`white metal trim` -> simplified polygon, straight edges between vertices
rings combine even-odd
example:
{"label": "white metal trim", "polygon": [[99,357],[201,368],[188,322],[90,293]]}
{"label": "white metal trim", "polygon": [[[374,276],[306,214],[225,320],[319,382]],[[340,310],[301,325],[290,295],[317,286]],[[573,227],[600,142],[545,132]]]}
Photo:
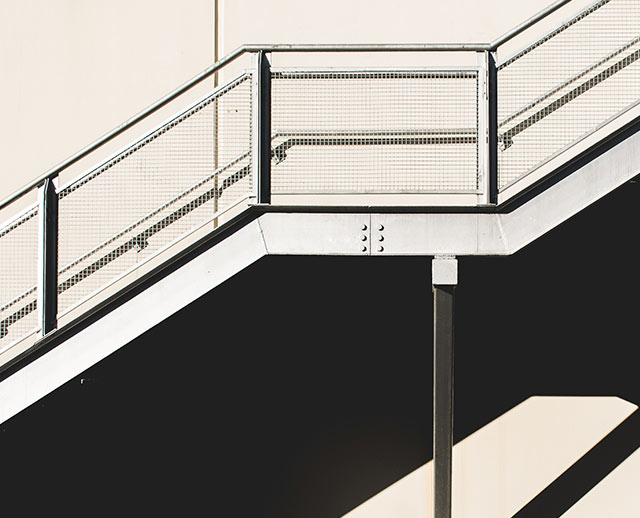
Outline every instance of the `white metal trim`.
{"label": "white metal trim", "polygon": [[432,260],[432,285],[458,285],[458,262],[455,256],[437,255]]}
{"label": "white metal trim", "polygon": [[261,104],[260,91],[261,61],[260,53],[255,53],[251,55],[252,61],[251,88],[251,143],[250,141],[251,149],[252,185],[252,196],[258,199],[260,176],[260,163],[261,159],[260,154],[261,132]]}
{"label": "white metal trim", "polygon": [[[392,73],[432,73],[438,73],[442,72],[447,73],[455,73],[460,72],[464,73],[475,72],[479,73],[479,67],[466,65],[459,66],[440,66],[414,67],[410,66],[402,67],[373,67],[369,66],[365,67],[271,67],[272,74],[279,73],[290,74],[334,73],[338,74],[343,73],[347,74],[352,73],[371,73],[375,74],[387,72]],[[471,53],[476,51],[468,51]]]}
{"label": "white metal trim", "polygon": [[44,294],[45,268],[44,259],[45,237],[46,214],[45,207],[45,199],[46,193],[45,188],[47,183],[46,180],[44,184],[38,187],[38,244],[37,273],[36,302],[38,336],[43,336],[44,332],[43,322],[44,320]]}
{"label": "white metal trim", "polygon": [[481,189],[467,190],[370,190],[366,189],[360,190],[337,190],[333,191],[321,190],[303,190],[297,191],[272,189],[272,195],[361,195],[436,195],[440,194],[445,195],[457,195],[482,194]]}
{"label": "white metal trim", "polygon": [[488,82],[489,72],[489,52],[477,53],[479,68],[477,79],[478,84],[477,101],[477,135],[476,139],[477,151],[477,166],[478,204],[487,205],[490,203],[490,164],[489,160],[490,154],[488,147],[490,142],[489,135],[489,113],[490,115]]}

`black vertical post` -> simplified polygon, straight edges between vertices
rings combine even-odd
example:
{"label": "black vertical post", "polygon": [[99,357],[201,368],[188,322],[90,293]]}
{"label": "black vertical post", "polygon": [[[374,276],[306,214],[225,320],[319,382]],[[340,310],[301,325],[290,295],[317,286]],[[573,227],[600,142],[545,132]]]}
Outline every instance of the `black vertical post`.
{"label": "black vertical post", "polygon": [[42,241],[43,252],[41,299],[37,304],[42,304],[41,317],[42,334],[45,335],[57,327],[57,287],[58,255],[57,243],[58,235],[58,199],[53,180],[46,179],[43,188],[41,204],[43,212],[41,216],[43,224]]}
{"label": "black vertical post", "polygon": [[489,110],[488,121],[488,130],[489,176],[488,180],[489,198],[489,203],[497,204],[498,184],[498,168],[497,164],[498,156],[498,91],[497,70],[494,52],[488,52],[488,58],[487,62],[488,70],[488,106]]}
{"label": "black vertical post", "polygon": [[271,171],[271,73],[270,64],[266,54],[263,50],[258,53],[258,65],[257,69],[258,79],[257,83],[258,87],[258,92],[257,99],[259,104],[257,125],[258,123],[258,155],[256,159],[258,163],[257,196],[257,203],[269,204],[271,200],[271,189],[270,185]]}
{"label": "black vertical post", "polygon": [[450,518],[452,505],[452,459],[453,437],[453,373],[454,323],[454,285],[441,285],[433,284],[434,306],[434,388],[433,395],[434,405],[433,428],[434,432],[433,441],[434,473],[434,518]]}

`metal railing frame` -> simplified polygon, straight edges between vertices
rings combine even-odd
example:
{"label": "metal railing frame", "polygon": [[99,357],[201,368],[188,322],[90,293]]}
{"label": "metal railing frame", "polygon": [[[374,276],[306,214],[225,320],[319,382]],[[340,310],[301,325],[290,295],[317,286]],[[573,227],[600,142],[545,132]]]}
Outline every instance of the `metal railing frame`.
{"label": "metal railing frame", "polygon": [[497,109],[496,52],[499,47],[571,1],[558,0],[489,44],[303,44],[245,45],[238,48],[114,129],[74,154],[7,198],[0,202],[0,211],[33,189],[38,189],[40,227],[39,248],[39,270],[36,305],[38,313],[38,333],[41,338],[57,328],[57,269],[58,210],[56,189],[59,174],[150,116],[245,54],[253,54],[252,145],[252,160],[253,190],[257,204],[269,204],[271,196],[270,180],[271,158],[270,70],[269,55],[274,53],[417,52],[475,52],[480,73],[478,93],[478,136],[479,164],[478,173],[480,192],[479,205],[495,205],[497,198]]}
{"label": "metal railing frame", "polygon": [[500,46],[512,39],[573,0],[558,0],[489,44],[476,43],[426,44],[280,44],[266,45],[250,44],[239,47],[154,103],[84,148],[72,155],[5,199],[0,204],[0,210],[33,189],[44,184],[46,179],[53,179],[66,169],[157,111],[178,97],[214,74],[222,68],[247,53],[259,54],[280,53],[363,52],[466,52],[495,53]]}

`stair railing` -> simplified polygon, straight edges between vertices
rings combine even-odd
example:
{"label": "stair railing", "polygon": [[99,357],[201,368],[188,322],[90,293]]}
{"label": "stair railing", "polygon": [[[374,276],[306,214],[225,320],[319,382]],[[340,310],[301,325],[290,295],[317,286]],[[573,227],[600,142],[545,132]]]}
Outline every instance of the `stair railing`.
{"label": "stair railing", "polygon": [[[501,48],[571,1],[559,0],[490,44],[248,45],[239,48],[101,138],[92,143],[0,203],[1,214],[14,213],[0,228],[0,357],[29,335],[31,344],[19,350],[27,351],[60,328],[60,317],[81,318],[97,293],[120,289],[135,270],[166,258],[176,250],[176,243],[199,232],[210,232],[252,204],[269,205],[279,196],[305,194],[461,194],[473,196],[473,206],[496,206],[501,193],[640,101],[635,74],[640,73],[640,12],[631,0],[600,0],[508,58],[500,56]],[[283,53],[387,53],[391,52],[464,53],[475,55],[475,66],[444,68],[279,69],[270,65],[271,56]],[[252,55],[251,66],[226,84],[211,91],[86,172],[62,185],[61,174],[168,106],[246,55]],[[562,71],[562,41],[576,42],[595,29],[606,32],[605,43]],[[620,84],[625,88],[623,98],[609,101],[596,123],[590,120],[576,130],[573,118],[615,96]],[[532,149],[541,132],[555,132],[563,138],[543,149]],[[626,26],[611,31],[609,26],[624,18]],[[518,79],[527,93],[519,94]]]}

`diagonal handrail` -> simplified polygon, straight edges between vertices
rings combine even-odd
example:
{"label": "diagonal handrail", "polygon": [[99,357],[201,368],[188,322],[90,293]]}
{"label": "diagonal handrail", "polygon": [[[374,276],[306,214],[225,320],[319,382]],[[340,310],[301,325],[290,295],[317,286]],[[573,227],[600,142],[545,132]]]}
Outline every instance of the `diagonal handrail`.
{"label": "diagonal handrail", "polygon": [[525,113],[568,86],[597,69],[613,58],[621,54],[640,42],[640,36],[633,39],[624,45],[609,54],[594,64],[586,68],[569,79],[540,96],[536,99],[499,122],[499,127],[503,126]]}
{"label": "diagonal handrail", "polygon": [[536,123],[540,121],[601,83],[640,59],[640,49],[629,54],[593,77],[580,84],[559,98],[553,101],[508,130],[499,135],[499,139],[502,143],[505,149],[511,146],[513,137],[524,131]]}
{"label": "diagonal handrail", "polygon": [[[106,266],[131,250],[145,248],[147,240],[209,201],[220,197],[223,191],[247,176],[251,170],[251,166],[247,165],[223,180],[221,185],[213,187],[192,200],[184,204],[160,220],[152,224],[114,249],[106,253],[61,283],[57,287],[57,293],[61,294]],[[63,269],[67,271],[73,266],[97,252],[124,235],[129,231],[155,215],[207,182],[202,181],[197,185],[183,193],[139,221],[136,225],[132,225],[93,250]],[[6,335],[9,326],[37,309],[35,299],[28,302],[0,322],[0,338]],[[5,310],[13,304],[25,299],[29,294],[34,293],[36,288],[32,288],[3,307]],[[250,155],[245,153],[238,159],[233,161],[233,165]],[[223,171],[219,170],[209,177],[209,181]]]}

